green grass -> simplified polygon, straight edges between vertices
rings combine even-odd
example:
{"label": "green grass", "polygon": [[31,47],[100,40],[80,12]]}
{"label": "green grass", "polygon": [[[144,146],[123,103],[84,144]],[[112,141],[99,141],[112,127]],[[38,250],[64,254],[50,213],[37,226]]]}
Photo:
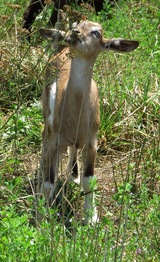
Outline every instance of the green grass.
{"label": "green grass", "polygon": [[[159,65],[160,57],[159,41],[160,37],[159,28],[160,24],[159,19],[160,15],[159,4],[157,0],[147,1],[118,1],[114,8],[107,5],[98,17],[91,13],[89,18],[102,23],[107,38],[119,37],[139,40],[141,46],[133,52],[125,55],[110,53],[102,54],[98,59],[94,69],[94,77],[99,87],[101,114],[101,126],[98,136],[98,160],[96,164],[97,184],[98,188],[97,199],[101,219],[95,228],[82,225],[83,212],[82,208],[83,194],[78,188],[69,199],[73,210],[69,217],[71,221],[66,223],[64,210],[68,208],[65,201],[62,206],[62,217],[58,218],[59,210],[53,209],[45,210],[43,200],[36,206],[35,189],[29,185],[31,177],[38,168],[41,148],[41,133],[43,129],[43,124],[41,108],[41,92],[44,82],[44,73],[48,57],[46,46],[41,40],[38,32],[38,28],[45,26],[52,8],[46,8],[43,13],[44,19],[39,16],[34,24],[31,45],[25,41],[25,33],[21,28],[23,11],[27,3],[23,0],[15,1],[0,2],[1,15],[0,20],[1,45],[0,92],[0,230],[0,261],[6,262],[27,261],[90,261],[94,262],[133,261],[158,262],[160,255],[160,233],[159,229],[160,217],[159,175],[160,171],[160,94],[159,85],[160,69]],[[40,222],[36,221],[35,212],[36,208],[45,218]],[[20,5],[13,6],[8,3]],[[103,180],[99,179],[103,174]]]}

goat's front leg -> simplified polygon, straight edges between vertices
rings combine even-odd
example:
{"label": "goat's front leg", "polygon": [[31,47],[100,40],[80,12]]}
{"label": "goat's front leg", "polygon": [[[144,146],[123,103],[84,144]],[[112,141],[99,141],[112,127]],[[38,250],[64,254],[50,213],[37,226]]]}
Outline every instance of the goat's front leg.
{"label": "goat's front leg", "polygon": [[86,224],[90,224],[88,223],[94,224],[99,221],[98,216],[98,215],[95,203],[95,195],[93,191],[94,191],[94,185],[92,185],[92,182],[94,178],[94,165],[96,154],[97,144],[96,140],[96,136],[93,136],[92,139],[89,140],[83,151],[83,158],[84,168],[83,183],[83,187],[85,194],[85,199],[84,208],[85,218],[84,223]]}
{"label": "goat's front leg", "polygon": [[59,159],[59,150],[56,149],[58,148],[54,145],[54,141],[49,141],[46,143],[45,144],[43,140],[43,145],[41,163],[41,168],[42,179],[41,192],[45,197],[47,202],[51,201],[53,199],[53,195],[55,190],[55,186],[57,178],[58,167]]}
{"label": "goat's front leg", "polygon": [[68,172],[70,176],[69,178],[75,182],[75,183],[80,184],[80,177],[78,173],[78,169],[77,154],[77,150],[75,146],[72,146],[68,148],[68,154],[69,158],[68,165]]}

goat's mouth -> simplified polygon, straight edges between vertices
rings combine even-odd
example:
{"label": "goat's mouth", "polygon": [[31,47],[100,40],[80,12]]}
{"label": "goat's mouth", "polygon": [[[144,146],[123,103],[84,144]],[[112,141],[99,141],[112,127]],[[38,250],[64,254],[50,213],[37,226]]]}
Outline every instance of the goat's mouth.
{"label": "goat's mouth", "polygon": [[71,34],[66,38],[66,42],[70,45],[76,45],[78,43],[82,43],[82,41],[80,37],[79,32],[78,32],[75,30],[73,30]]}
{"label": "goat's mouth", "polygon": [[79,40],[77,38],[69,36],[65,41],[70,45],[76,45],[78,41],[79,43]]}

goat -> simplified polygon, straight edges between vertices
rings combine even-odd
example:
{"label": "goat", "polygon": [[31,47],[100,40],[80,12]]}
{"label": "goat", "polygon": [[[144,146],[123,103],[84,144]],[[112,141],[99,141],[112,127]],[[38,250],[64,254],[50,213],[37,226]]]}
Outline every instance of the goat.
{"label": "goat", "polygon": [[[22,20],[23,28],[24,28],[31,32],[32,25],[36,17],[43,9],[47,2],[46,0],[30,0],[29,4],[25,10],[23,16],[23,22]],[[104,0],[83,0],[85,1],[79,0],[78,1],[72,0],[52,0],[54,3],[54,8],[52,14],[50,18],[49,24],[53,26],[54,26],[57,21],[58,15],[58,10],[63,8],[63,6],[67,4],[70,5],[75,3],[79,4],[85,2],[90,4],[95,8],[96,12],[96,13],[102,10],[103,6]],[[28,40],[30,40],[30,36],[28,34]],[[111,2],[113,2],[113,0],[108,1]]]}
{"label": "goat", "polygon": [[47,83],[44,89],[42,97],[44,123],[43,142],[43,146],[41,164],[41,170],[44,183],[40,189],[48,201],[52,199],[55,188],[55,183],[57,178],[59,159],[62,153],[69,147],[69,153],[68,170],[74,180],[79,181],[77,158],[77,150],[82,148],[82,156],[84,168],[82,180],[82,184],[85,194],[84,212],[85,216],[84,224],[95,224],[98,220],[98,216],[95,201],[94,193],[90,188],[90,183],[94,175],[94,165],[96,154],[96,137],[100,123],[100,115],[98,91],[95,81],[92,78],[94,64],[99,53],[111,50],[124,53],[129,52],[137,48],[139,44],[138,41],[122,39],[107,39],[103,37],[103,30],[99,23],[86,20],[78,24],[69,32],[62,31],[55,29],[40,29],[40,33],[44,38],[56,41],[62,41],[63,46],[55,56],[49,70],[47,72]]}

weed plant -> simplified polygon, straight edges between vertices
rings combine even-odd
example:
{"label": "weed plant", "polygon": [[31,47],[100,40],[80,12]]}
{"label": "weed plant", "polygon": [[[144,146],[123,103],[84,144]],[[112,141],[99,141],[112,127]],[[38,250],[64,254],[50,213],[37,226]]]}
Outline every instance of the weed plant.
{"label": "weed plant", "polygon": [[[98,154],[96,168],[97,182],[93,182],[93,189],[97,186],[97,203],[99,208],[100,222],[95,227],[82,225],[83,212],[81,208],[83,200],[83,193],[72,184],[69,188],[69,192],[73,191],[73,195],[67,198],[64,184],[59,191],[65,200],[61,205],[62,209],[61,215],[58,208],[46,209],[43,198],[37,206],[35,188],[32,182],[32,175],[38,171],[41,147],[41,133],[43,129],[43,124],[41,108],[41,93],[44,83],[44,73],[47,62],[52,52],[40,38],[37,30],[41,27],[45,27],[52,9],[51,2],[36,19],[33,28],[30,45],[26,40],[26,32],[21,28],[23,12],[27,4],[24,0],[10,0],[0,2],[1,15],[0,20],[1,45],[0,58],[0,216],[0,261],[9,262],[22,261],[38,261],[77,262],[81,261],[102,262],[133,261],[158,262],[160,258],[160,234],[159,230],[160,218],[160,199],[159,192],[160,162],[160,92],[159,83],[160,69],[159,65],[160,57],[160,18],[159,1],[155,0],[144,0],[116,1],[112,6],[105,0],[104,9],[98,16],[89,13],[89,19],[100,22],[105,30],[105,36],[109,38],[118,37],[135,39],[140,42],[140,47],[133,52],[125,55],[111,53],[103,54],[99,57],[94,69],[94,77],[99,87],[101,115],[101,126],[98,136]],[[66,202],[70,207],[72,216],[68,218],[70,223],[66,224]],[[66,171],[66,158],[65,156],[61,168],[62,178]],[[35,215],[37,211],[44,217],[40,223]],[[76,6],[82,12],[88,13]]]}

